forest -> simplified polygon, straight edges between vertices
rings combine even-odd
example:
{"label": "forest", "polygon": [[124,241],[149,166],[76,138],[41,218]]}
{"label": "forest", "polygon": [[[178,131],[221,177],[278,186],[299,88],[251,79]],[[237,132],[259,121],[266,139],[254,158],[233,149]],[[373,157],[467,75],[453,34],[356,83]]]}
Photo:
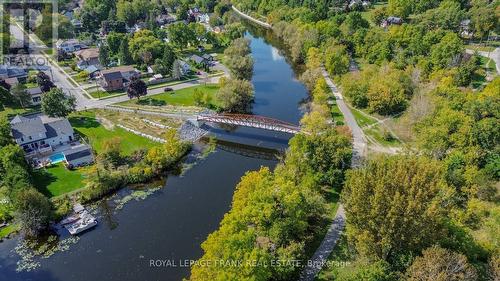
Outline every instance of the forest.
{"label": "forest", "polygon": [[[279,259],[307,259],[312,238],[319,233],[317,221],[327,213],[311,204],[311,200],[325,200],[325,190],[334,190],[341,193],[341,202],[346,209],[347,227],[330,260],[349,262],[347,267],[328,267],[321,272],[318,280],[498,280],[500,276],[498,180],[500,176],[499,140],[500,94],[500,77],[478,85],[474,81],[482,70],[479,55],[464,52],[468,43],[488,41],[491,35],[500,33],[498,1],[479,0],[467,1],[424,1],[390,0],[386,2],[371,1],[368,10],[360,4],[350,5],[351,1],[310,1],[236,0],[232,3],[246,13],[272,24],[274,33],[285,45],[292,61],[306,67],[301,79],[312,92],[311,110],[301,121],[313,136],[299,135],[292,139],[289,150],[284,160],[274,172],[265,169],[247,174],[237,187],[231,211],[226,215],[219,228],[203,243],[204,259],[268,260]],[[339,141],[349,139],[349,130],[342,126],[332,127],[327,121],[330,110],[326,97],[328,90],[321,75],[322,65],[328,70],[352,106],[380,117],[394,119],[394,130],[407,144],[404,150],[396,155],[371,154],[358,169],[337,168],[336,159],[348,159],[346,142],[341,147]],[[193,266],[190,280],[292,280],[300,271],[292,267],[248,267],[234,271],[225,267]],[[301,196],[302,200],[287,199],[285,194]],[[386,23],[390,17],[398,19],[398,24]],[[464,35],[464,20],[470,33]],[[310,216],[298,217],[298,210]],[[297,163],[298,155],[307,160]],[[287,193],[290,184],[296,185]],[[318,159],[309,155],[322,155]]]}

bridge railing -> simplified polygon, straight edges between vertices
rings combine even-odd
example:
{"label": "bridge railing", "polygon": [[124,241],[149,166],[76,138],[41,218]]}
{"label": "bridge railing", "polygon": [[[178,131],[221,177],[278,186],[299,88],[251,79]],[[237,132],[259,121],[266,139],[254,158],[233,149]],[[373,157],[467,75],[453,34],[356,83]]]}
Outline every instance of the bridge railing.
{"label": "bridge railing", "polygon": [[277,119],[255,115],[239,114],[218,114],[216,115],[198,115],[197,118],[198,121],[203,121],[224,124],[228,124],[244,126],[248,127],[259,128],[273,131],[277,131],[295,134],[299,133],[302,129],[300,127]]}

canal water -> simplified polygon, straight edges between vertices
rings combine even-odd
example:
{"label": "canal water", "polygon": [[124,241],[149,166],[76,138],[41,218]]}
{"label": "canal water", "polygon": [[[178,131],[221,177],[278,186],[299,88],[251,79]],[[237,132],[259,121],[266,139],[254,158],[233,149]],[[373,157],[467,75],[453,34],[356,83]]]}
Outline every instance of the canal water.
{"label": "canal water", "polygon": [[[181,176],[168,176],[165,186],[144,200],[128,202],[120,211],[110,208],[112,202],[102,201],[98,208],[99,225],[93,230],[83,234],[78,242],[70,247],[69,251],[59,252],[47,259],[39,259],[40,267],[30,272],[16,272],[16,263],[20,258],[13,250],[17,244],[17,237],[0,243],[0,280],[4,281],[54,281],[63,280],[80,281],[97,280],[101,281],[114,280],[126,281],[131,280],[180,280],[189,276],[189,261],[198,259],[203,254],[200,245],[210,233],[216,230],[225,213],[229,210],[235,187],[241,178],[247,171],[256,170],[263,166],[274,167],[277,162],[269,158],[254,156],[249,152],[253,147],[280,149],[285,150],[291,135],[248,128],[220,128],[211,130],[225,145],[200,161]],[[247,36],[251,41],[252,54],[255,61],[254,68],[253,84],[255,88],[255,102],[252,110],[254,114],[271,117],[298,124],[303,113],[301,108],[308,96],[307,91],[303,85],[297,81],[294,69],[276,47],[280,47],[267,36],[251,31]],[[151,266],[151,260],[161,260],[165,262],[162,266]]]}

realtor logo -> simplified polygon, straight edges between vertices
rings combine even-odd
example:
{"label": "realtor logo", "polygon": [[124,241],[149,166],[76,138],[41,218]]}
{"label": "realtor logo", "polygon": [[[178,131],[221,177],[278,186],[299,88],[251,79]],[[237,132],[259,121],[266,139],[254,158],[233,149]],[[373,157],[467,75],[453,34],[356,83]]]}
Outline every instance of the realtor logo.
{"label": "realtor logo", "polygon": [[0,0],[0,48],[1,64],[22,66],[29,67],[41,63],[41,59],[43,53],[48,54],[55,51],[55,43],[58,38],[58,0]]}

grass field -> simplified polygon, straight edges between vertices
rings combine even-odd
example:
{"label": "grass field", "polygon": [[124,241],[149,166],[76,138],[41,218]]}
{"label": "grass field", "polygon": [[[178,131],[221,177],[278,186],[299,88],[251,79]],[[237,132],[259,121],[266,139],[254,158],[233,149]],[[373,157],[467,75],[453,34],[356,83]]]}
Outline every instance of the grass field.
{"label": "grass field", "polygon": [[96,152],[99,153],[102,151],[104,141],[113,138],[117,137],[121,139],[121,150],[124,155],[129,155],[134,151],[141,149],[147,149],[158,144],[146,138],[136,135],[118,127],[114,127],[113,129],[107,129],[100,123],[96,119],[95,113],[90,111],[85,112],[80,112],[76,114],[72,114],[69,118],[69,120],[75,130],[81,135],[85,137]]}
{"label": "grass field", "polygon": [[156,105],[160,106],[165,105],[190,106],[195,106],[194,97],[194,93],[195,89],[201,90],[202,92],[207,93],[212,97],[212,103],[214,106],[215,95],[219,88],[219,86],[210,84],[211,85],[205,85],[193,87],[186,88],[179,90],[171,92],[163,93],[139,100],[130,100],[119,104],[125,106],[148,105]]}
{"label": "grass field", "polygon": [[344,117],[337,105],[336,103],[335,103],[331,105],[331,112],[333,120],[334,121],[336,125],[343,125],[345,124],[344,119]]}
{"label": "grass field", "polygon": [[84,186],[83,179],[84,181],[83,170],[85,168],[74,170],[67,170],[61,162],[51,167],[39,169],[34,172],[34,180],[36,188],[42,193],[48,197],[53,197],[58,196],[81,188]]}
{"label": "grass field", "polygon": [[378,121],[365,115],[359,110],[352,107],[350,107],[351,111],[352,111],[353,115],[357,122],[360,127],[368,126],[374,124]]}
{"label": "grass field", "polygon": [[0,239],[2,239],[11,233],[17,230],[18,229],[16,225],[12,224],[9,225],[0,229]]}
{"label": "grass field", "polygon": [[4,117],[4,116],[8,118],[13,117],[18,114],[22,114],[20,115],[26,114],[35,113],[40,111],[40,106],[36,106],[27,108],[21,108],[20,106],[14,105],[8,105],[4,106],[0,105],[0,117]]}

